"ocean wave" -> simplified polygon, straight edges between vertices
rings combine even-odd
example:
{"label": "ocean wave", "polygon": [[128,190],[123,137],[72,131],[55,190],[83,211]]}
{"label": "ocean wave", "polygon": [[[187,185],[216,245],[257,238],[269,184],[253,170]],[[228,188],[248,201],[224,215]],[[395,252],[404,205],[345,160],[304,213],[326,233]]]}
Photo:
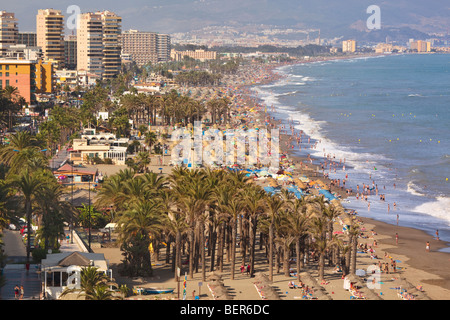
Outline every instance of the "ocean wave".
{"label": "ocean wave", "polygon": [[[280,104],[278,97],[285,94],[277,94],[259,87],[253,89],[258,93],[258,97],[262,99],[267,106],[276,106],[278,113],[294,120],[297,124],[294,126],[296,130],[302,130],[306,136],[317,142],[316,148],[308,150],[312,156],[321,157],[328,155],[334,156],[337,159],[344,160],[356,169],[366,173],[372,173],[378,161],[385,161],[390,160],[383,155],[364,152],[357,152],[353,150],[358,146],[346,147],[326,137],[324,130],[328,122],[314,119],[307,113],[297,110],[293,107]],[[292,94],[292,92],[286,94]]]}
{"label": "ocean wave", "polygon": [[276,94],[277,97],[282,96],[291,96],[296,94],[300,92],[301,91],[295,90],[297,91],[291,91],[289,92]]}
{"label": "ocean wave", "polygon": [[407,95],[410,97],[424,97],[420,94],[411,94]]}
{"label": "ocean wave", "polygon": [[416,185],[415,185],[413,181],[409,181],[407,185],[407,192],[413,195],[418,196],[424,196],[426,195],[420,192],[420,188]]}
{"label": "ocean wave", "polygon": [[448,225],[450,225],[450,214],[448,210],[450,206],[450,197],[443,196],[435,198],[435,201],[426,202],[414,208],[412,211],[425,214],[436,217],[448,222]]}

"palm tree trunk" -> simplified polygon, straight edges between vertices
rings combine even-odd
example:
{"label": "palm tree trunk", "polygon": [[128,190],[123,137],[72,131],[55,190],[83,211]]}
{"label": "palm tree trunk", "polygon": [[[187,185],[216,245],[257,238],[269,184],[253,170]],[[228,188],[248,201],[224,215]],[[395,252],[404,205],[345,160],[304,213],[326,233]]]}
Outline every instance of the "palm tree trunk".
{"label": "palm tree trunk", "polygon": [[289,269],[289,265],[290,251],[289,245],[285,244],[284,249],[284,261],[283,265],[284,269],[284,275],[287,277],[291,276],[290,275]]}
{"label": "palm tree trunk", "polygon": [[32,216],[32,208],[31,199],[26,199],[26,203],[25,205],[26,209],[27,225],[27,251],[26,263],[28,264],[30,263],[31,243],[31,232],[32,226],[31,222]]}
{"label": "palm tree trunk", "polygon": [[175,258],[175,278],[178,282],[178,268],[180,268],[180,273],[181,271],[181,232],[178,230],[177,229],[175,244],[176,249]]}
{"label": "palm tree trunk", "polygon": [[297,239],[296,244],[296,264],[297,280],[300,281],[301,261],[301,243],[300,245],[301,240],[299,239]]}
{"label": "palm tree trunk", "polygon": [[352,237],[351,248],[351,258],[350,269],[349,273],[351,274],[355,274],[356,272],[357,245],[357,238],[354,234]]}
{"label": "palm tree trunk", "polygon": [[201,250],[201,254],[202,272],[202,281],[206,281],[206,270],[205,251],[205,244],[204,229],[204,225],[205,224],[201,223],[200,230],[200,237],[199,250]]}
{"label": "palm tree trunk", "polygon": [[189,279],[193,279],[194,263],[194,247],[195,249],[194,242],[194,230],[191,228],[189,232]]}
{"label": "palm tree trunk", "polygon": [[324,274],[325,258],[325,254],[324,252],[320,252],[319,257],[319,279],[322,280],[324,279]]}
{"label": "palm tree trunk", "polygon": [[256,237],[257,221],[257,217],[254,217],[249,220],[251,220],[250,225],[251,229],[250,230],[250,277],[254,277],[255,254]]}
{"label": "palm tree trunk", "polygon": [[268,255],[269,263],[269,280],[272,281],[273,281],[273,223],[271,223],[269,227],[269,257]]}
{"label": "palm tree trunk", "polygon": [[236,220],[233,220],[232,224],[232,228],[231,247],[231,267],[230,265],[231,271],[231,279],[234,280],[235,272],[235,256],[236,238],[236,234],[237,224]]}

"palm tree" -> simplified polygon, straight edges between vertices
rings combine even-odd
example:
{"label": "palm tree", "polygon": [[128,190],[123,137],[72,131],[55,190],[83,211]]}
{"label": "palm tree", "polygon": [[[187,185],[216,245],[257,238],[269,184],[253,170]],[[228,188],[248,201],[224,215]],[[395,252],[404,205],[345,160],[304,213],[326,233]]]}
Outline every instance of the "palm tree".
{"label": "palm tree", "polygon": [[234,279],[235,271],[235,260],[236,250],[237,228],[237,222],[240,216],[245,209],[243,201],[238,197],[237,193],[236,196],[231,199],[226,207],[226,211],[227,211],[230,217],[230,223],[232,232],[231,237],[231,279]]}
{"label": "palm tree", "polygon": [[29,167],[29,163],[30,159],[37,158],[42,158],[45,156],[41,153],[47,150],[41,150],[41,143],[33,136],[27,132],[18,132],[11,136],[9,145],[0,148],[0,159],[5,165],[9,167],[8,175],[17,174],[22,171],[25,167]]}
{"label": "palm tree", "polygon": [[309,215],[307,214],[305,202],[301,199],[296,199],[293,204],[291,208],[287,210],[287,214],[285,216],[285,226],[288,230],[289,234],[293,237],[295,243],[296,251],[296,260],[297,278],[300,282],[300,270],[302,269],[303,261],[302,251],[304,244],[305,239],[307,236],[307,232],[309,225]]}
{"label": "palm tree", "polygon": [[117,287],[117,284],[109,279],[105,273],[99,272],[97,267],[90,266],[81,269],[80,289],[66,289],[62,292],[60,297],[63,297],[71,293],[78,292],[78,296],[84,296],[86,300],[117,300],[122,298],[115,295],[113,291],[108,288],[113,286]]}
{"label": "palm tree", "polygon": [[36,206],[35,213],[38,223],[38,228],[36,240],[42,240],[45,249],[49,248],[54,249],[58,249],[58,239],[64,235],[64,221],[72,221],[74,214],[75,216],[76,209],[69,203],[61,200],[64,193],[63,187],[59,184],[53,176],[46,174],[41,177],[43,184],[38,197],[35,197]]}
{"label": "palm tree", "polygon": [[152,131],[148,131],[145,135],[144,143],[148,146],[148,151],[151,152],[151,149],[153,145],[154,145],[157,140],[157,138],[156,133]]}
{"label": "palm tree", "polygon": [[336,245],[336,241],[334,237],[328,238],[326,235],[328,226],[326,220],[322,217],[313,217],[311,221],[311,232],[313,233],[315,241],[314,244],[319,254],[319,279],[322,280],[324,279],[325,260],[325,256],[326,252],[330,250],[334,246]]}
{"label": "palm tree", "polygon": [[284,203],[278,195],[268,195],[265,199],[266,205],[265,215],[269,221],[269,276],[269,280],[273,282],[273,256],[274,234],[274,225],[275,219],[279,212],[283,207]]}
{"label": "palm tree", "polygon": [[12,104],[9,104],[8,111],[8,119],[9,117],[8,124],[8,130],[11,131],[12,127],[12,115],[13,111],[18,111],[19,105],[18,103],[21,97],[19,93],[19,89],[16,87],[11,86],[7,86],[2,90],[1,91],[1,95],[7,99],[8,100],[12,102]]}
{"label": "palm tree", "polygon": [[129,209],[125,211],[118,221],[119,240],[121,244],[121,248],[125,251],[124,271],[131,276],[151,276],[152,274],[150,249],[153,241],[159,234],[161,230],[160,205],[158,202],[149,200],[141,200],[132,204]]}
{"label": "palm tree", "polygon": [[38,195],[44,183],[41,176],[39,171],[31,173],[28,168],[24,168],[26,169],[19,175],[14,176],[10,179],[12,187],[16,189],[24,200],[25,213],[27,222],[27,263],[30,263],[31,243],[31,233],[32,227],[31,223],[32,219],[32,206],[34,197]]}
{"label": "palm tree", "polygon": [[255,252],[258,218],[261,213],[262,214],[264,207],[263,200],[264,202],[265,192],[260,186],[254,185],[249,185],[248,188],[244,189],[244,196],[247,215],[249,223],[249,232],[250,264],[250,277],[253,277],[254,273],[255,256]]}
{"label": "palm tree", "polygon": [[349,273],[351,274],[355,274],[356,272],[357,251],[358,239],[358,235],[359,235],[361,231],[359,225],[357,224],[352,220],[352,223],[348,231],[349,236],[350,254],[350,261],[349,259],[350,266]]}
{"label": "palm tree", "polygon": [[175,277],[176,281],[179,281],[177,271],[179,268],[181,273],[181,254],[182,238],[187,232],[189,228],[184,215],[181,211],[177,210],[167,210],[167,215],[163,215],[162,219],[162,223],[166,232],[171,235],[175,236],[175,255],[174,259],[173,270],[175,273]]}

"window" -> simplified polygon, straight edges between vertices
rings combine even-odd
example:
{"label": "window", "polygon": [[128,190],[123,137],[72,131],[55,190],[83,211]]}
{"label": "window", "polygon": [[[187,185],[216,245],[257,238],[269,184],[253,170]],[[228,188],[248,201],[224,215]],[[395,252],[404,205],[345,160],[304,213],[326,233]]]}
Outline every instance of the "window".
{"label": "window", "polygon": [[9,82],[11,81],[7,80],[6,81],[6,86],[10,86]]}
{"label": "window", "polygon": [[5,76],[8,77],[9,77],[9,72],[6,72]]}
{"label": "window", "polygon": [[6,65],[5,68],[5,70],[9,70],[9,65]]}

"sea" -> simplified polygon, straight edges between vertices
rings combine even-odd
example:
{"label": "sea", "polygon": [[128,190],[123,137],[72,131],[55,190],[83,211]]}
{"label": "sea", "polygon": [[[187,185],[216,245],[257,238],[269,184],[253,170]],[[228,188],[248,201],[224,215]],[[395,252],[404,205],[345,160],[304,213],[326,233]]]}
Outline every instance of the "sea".
{"label": "sea", "polygon": [[[450,54],[437,54],[396,54],[294,64],[276,69],[283,77],[275,82],[253,87],[254,93],[267,107],[267,111],[276,119],[291,123],[296,132],[302,131],[310,140],[303,138],[301,151],[295,143],[293,152],[301,156],[309,156],[318,164],[326,157],[342,165],[336,170],[325,169],[331,179],[347,180],[345,187],[356,191],[368,185],[372,191],[367,200],[350,196],[343,204],[346,208],[356,210],[359,215],[392,224],[420,229],[435,237],[437,229],[441,240],[450,242]],[[374,188],[378,189],[378,195],[375,194]],[[382,193],[385,200],[379,198]]]}

